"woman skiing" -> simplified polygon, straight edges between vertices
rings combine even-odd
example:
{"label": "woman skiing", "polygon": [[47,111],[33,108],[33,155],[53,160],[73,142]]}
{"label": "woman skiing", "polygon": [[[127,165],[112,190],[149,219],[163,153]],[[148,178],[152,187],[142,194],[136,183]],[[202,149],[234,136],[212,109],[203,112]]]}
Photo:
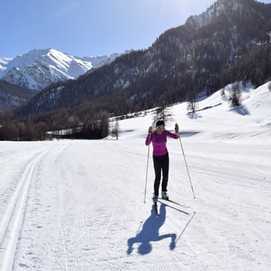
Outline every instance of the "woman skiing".
{"label": "woman skiing", "polygon": [[179,134],[179,128],[176,123],[175,129],[175,133],[172,133],[166,130],[165,129],[165,123],[162,119],[156,122],[156,128],[154,131],[152,127],[149,127],[148,134],[145,143],[148,146],[152,141],[153,147],[153,159],[155,174],[153,201],[156,202],[158,201],[159,189],[161,177],[161,170],[163,175],[162,184],[162,199],[169,200],[167,192],[168,177],[169,167],[169,157],[166,145],[167,137],[178,139],[179,137],[178,132]]}

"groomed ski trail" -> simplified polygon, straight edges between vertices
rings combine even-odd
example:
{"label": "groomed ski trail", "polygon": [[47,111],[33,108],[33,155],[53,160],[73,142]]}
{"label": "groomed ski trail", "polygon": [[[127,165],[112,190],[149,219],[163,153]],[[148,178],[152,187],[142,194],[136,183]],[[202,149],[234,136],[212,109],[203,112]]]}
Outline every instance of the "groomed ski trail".
{"label": "groomed ski trail", "polygon": [[[31,159],[27,161],[24,169],[12,195],[9,200],[4,213],[1,217],[0,226],[0,271],[10,271],[14,270],[14,265],[19,242],[21,237],[21,233],[23,229],[24,221],[26,212],[28,207],[29,193],[31,185],[35,182],[35,178],[38,173],[38,168],[42,160],[51,150],[51,146],[50,145],[46,146],[41,146],[39,151],[36,152]],[[61,145],[61,150],[63,147]]]}
{"label": "groomed ski trail", "polygon": [[17,243],[19,239],[23,223],[25,211],[27,204],[29,188],[33,180],[33,174],[36,167],[42,157],[47,152],[41,152],[29,162],[24,171],[21,179],[12,197],[2,218],[0,225],[0,270],[7,271],[13,270],[13,266],[16,252]]}
{"label": "groomed ski trail", "polygon": [[[270,228],[271,200],[270,196],[271,186],[266,177],[270,176],[270,169],[267,162],[270,152],[264,147],[254,150],[251,145],[191,142],[185,148],[196,192],[201,196],[194,202],[187,179],[184,164],[180,152],[175,152],[176,142],[169,142],[170,162],[169,196],[176,201],[190,207],[186,209],[190,215],[184,214],[164,205],[158,212],[163,215],[157,217],[152,215],[152,194],[154,175],[151,167],[148,184],[147,203],[143,203],[146,154],[143,139],[118,141],[61,141],[52,143],[52,150],[40,162],[28,194],[28,202],[17,248],[13,271],[56,271],[144,270],[225,271],[256,271],[267,271],[271,265],[270,258],[271,241]],[[215,158],[208,159],[210,149]],[[248,158],[254,156],[254,165]],[[238,161],[233,158],[237,151]]]}

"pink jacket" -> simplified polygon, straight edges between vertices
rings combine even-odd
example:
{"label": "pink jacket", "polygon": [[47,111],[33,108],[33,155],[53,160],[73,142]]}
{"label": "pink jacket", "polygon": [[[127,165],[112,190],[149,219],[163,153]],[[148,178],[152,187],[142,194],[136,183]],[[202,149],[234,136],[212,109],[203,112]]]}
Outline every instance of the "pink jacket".
{"label": "pink jacket", "polygon": [[167,141],[167,137],[173,138],[175,139],[179,138],[179,135],[170,132],[166,130],[161,134],[159,134],[155,132],[148,135],[146,139],[145,144],[148,145],[152,142],[153,146],[153,155],[156,156],[162,156],[167,154],[168,153],[166,145]]}

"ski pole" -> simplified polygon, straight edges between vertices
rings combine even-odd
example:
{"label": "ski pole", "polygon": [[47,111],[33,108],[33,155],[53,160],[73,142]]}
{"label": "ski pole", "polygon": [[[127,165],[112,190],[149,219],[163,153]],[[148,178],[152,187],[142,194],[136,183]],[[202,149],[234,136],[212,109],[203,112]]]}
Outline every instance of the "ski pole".
{"label": "ski pole", "polygon": [[187,174],[189,179],[191,190],[193,194],[193,198],[196,199],[196,198],[193,185],[189,169],[185,154],[181,138],[181,137],[180,135],[179,140],[182,151],[186,167]]}
{"label": "ski pole", "polygon": [[146,174],[145,181],[145,185],[144,200],[144,204],[146,203],[146,199],[147,187],[148,176],[149,162],[150,147],[150,144],[148,147],[147,161]]}

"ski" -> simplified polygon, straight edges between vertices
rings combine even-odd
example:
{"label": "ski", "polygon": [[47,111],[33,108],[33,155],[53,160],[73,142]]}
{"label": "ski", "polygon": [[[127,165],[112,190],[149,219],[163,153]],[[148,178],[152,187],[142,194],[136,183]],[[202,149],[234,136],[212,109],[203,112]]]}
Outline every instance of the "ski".
{"label": "ski", "polygon": [[180,207],[189,208],[189,207],[185,205],[172,200],[168,199],[159,198],[159,201],[163,201],[167,202],[180,206]]}
{"label": "ski", "polygon": [[163,204],[168,207],[174,210],[184,214],[186,215],[190,215],[190,213],[186,211],[181,209],[180,206],[182,205],[177,205],[177,207],[173,206],[174,205],[168,204],[171,202],[166,200],[160,199],[157,201],[161,204]]}

